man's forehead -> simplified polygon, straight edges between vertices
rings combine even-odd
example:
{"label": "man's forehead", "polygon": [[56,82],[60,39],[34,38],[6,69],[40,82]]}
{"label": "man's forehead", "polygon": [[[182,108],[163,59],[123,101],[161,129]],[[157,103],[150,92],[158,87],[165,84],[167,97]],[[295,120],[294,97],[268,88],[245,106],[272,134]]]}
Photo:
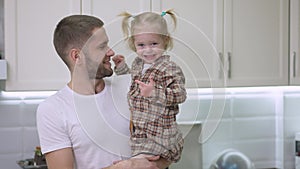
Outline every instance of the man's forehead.
{"label": "man's forehead", "polygon": [[91,42],[96,41],[98,43],[105,43],[109,40],[108,39],[105,29],[102,27],[100,28],[95,28],[93,31],[93,33],[89,40]]}

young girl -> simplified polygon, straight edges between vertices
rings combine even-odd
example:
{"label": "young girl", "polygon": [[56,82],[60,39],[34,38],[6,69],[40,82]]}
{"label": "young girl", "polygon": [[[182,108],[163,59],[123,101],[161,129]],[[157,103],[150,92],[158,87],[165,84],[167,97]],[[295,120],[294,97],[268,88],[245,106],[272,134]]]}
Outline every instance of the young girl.
{"label": "young girl", "polygon": [[166,50],[172,48],[173,43],[168,30],[166,20],[164,19],[165,15],[170,15],[176,28],[176,18],[173,12],[171,10],[158,14],[150,12],[145,12],[135,16],[128,13],[120,14],[124,17],[122,24],[123,31],[128,42],[129,47],[138,55],[133,62],[131,70],[127,65],[123,56],[118,55],[113,58],[115,65],[115,72],[117,75],[131,73],[132,81],[128,97],[129,104],[131,112],[131,122],[130,128],[131,134],[130,143],[132,151],[132,156],[137,157],[142,157],[152,155],[157,155],[171,162],[177,162],[180,158],[184,141],[181,133],[177,127],[176,116],[179,112],[179,104],[184,102],[186,98],[185,81],[184,75],[180,67],[170,60],[170,56],[163,54]]}

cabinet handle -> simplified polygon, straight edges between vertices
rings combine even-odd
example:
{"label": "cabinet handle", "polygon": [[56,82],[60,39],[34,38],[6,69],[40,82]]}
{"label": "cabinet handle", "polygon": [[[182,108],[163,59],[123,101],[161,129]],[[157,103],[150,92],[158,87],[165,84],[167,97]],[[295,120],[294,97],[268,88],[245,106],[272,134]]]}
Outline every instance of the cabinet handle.
{"label": "cabinet handle", "polygon": [[231,61],[232,57],[231,52],[228,52],[228,64],[227,73],[228,75],[227,76],[229,80],[231,77]]}
{"label": "cabinet handle", "polygon": [[296,53],[297,52],[293,51],[293,77],[296,77],[297,67],[297,63],[296,65],[297,61]]}
{"label": "cabinet handle", "polygon": [[223,75],[224,73],[224,57],[222,52],[219,52],[219,79],[221,79],[225,76]]}

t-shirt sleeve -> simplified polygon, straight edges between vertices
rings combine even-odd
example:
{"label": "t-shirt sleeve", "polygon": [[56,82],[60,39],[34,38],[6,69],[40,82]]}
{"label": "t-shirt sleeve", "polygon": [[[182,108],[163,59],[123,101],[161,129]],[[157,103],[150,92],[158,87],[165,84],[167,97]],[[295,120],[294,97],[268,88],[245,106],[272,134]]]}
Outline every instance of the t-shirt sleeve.
{"label": "t-shirt sleeve", "polygon": [[60,106],[50,104],[45,102],[43,102],[38,106],[36,120],[37,118],[37,126],[40,143],[42,151],[43,154],[53,151],[69,147],[71,147],[71,143],[68,134],[65,117],[64,116],[62,111],[58,107]]}

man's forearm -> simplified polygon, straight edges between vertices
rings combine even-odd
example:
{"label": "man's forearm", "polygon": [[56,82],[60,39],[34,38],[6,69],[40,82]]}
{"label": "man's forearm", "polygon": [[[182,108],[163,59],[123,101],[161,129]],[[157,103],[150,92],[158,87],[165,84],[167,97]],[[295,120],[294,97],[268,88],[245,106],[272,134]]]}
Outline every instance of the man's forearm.
{"label": "man's forearm", "polygon": [[[151,158],[156,159],[153,161],[149,160],[145,158],[133,158],[126,160],[121,161],[102,169],[161,169],[157,167],[158,158],[154,157]],[[165,163],[161,163],[164,164],[165,166]]]}

